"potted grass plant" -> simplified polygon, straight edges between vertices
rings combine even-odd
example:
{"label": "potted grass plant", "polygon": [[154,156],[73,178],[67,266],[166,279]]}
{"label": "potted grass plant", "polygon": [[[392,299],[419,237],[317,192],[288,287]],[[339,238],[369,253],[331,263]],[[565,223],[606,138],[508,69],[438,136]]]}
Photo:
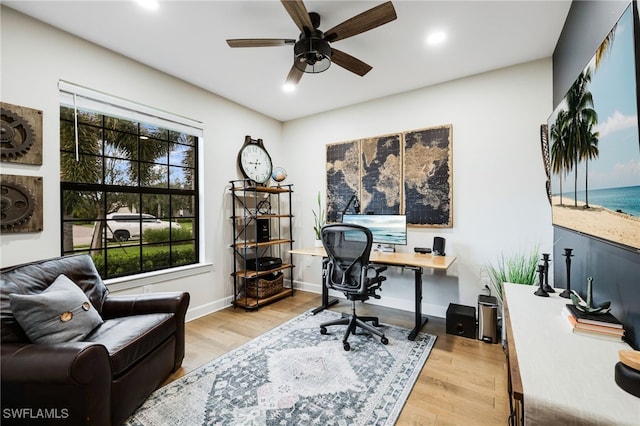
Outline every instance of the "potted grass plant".
{"label": "potted grass plant", "polygon": [[317,200],[317,204],[318,210],[312,210],[314,217],[314,227],[313,227],[315,235],[315,247],[322,247],[321,234],[322,227],[325,225],[326,221],[325,211],[322,207],[321,197],[321,193],[318,191]]}
{"label": "potted grass plant", "polygon": [[507,282],[528,285],[532,285],[536,284],[537,278],[537,269],[540,257],[539,246],[537,245],[531,249],[517,252],[507,257],[503,254],[500,255],[496,263],[487,265],[487,270],[489,274],[492,285],[498,298],[503,302],[503,283]]}
{"label": "potted grass plant", "polygon": [[504,317],[503,286],[505,282],[527,285],[532,285],[536,284],[538,274],[537,270],[540,257],[539,246],[537,245],[529,250],[523,250],[506,257],[503,252],[499,257],[496,263],[487,265],[486,268],[490,278],[491,284],[499,301],[500,309],[500,317],[498,320],[500,327],[503,348],[506,344],[506,330],[502,323]]}

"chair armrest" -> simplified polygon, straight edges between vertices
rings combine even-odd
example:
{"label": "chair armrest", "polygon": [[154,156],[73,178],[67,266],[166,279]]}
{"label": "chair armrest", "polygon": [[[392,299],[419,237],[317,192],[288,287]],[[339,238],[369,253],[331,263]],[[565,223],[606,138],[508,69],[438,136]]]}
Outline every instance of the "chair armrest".
{"label": "chair armrest", "polygon": [[[63,424],[86,424],[104,426],[111,425],[111,385],[112,379],[110,359],[107,350],[103,345],[90,342],[74,342],[58,344],[3,343],[1,347],[1,402],[3,410],[3,425],[5,420],[12,424],[33,421],[32,415],[45,410],[56,415]],[[38,422],[48,423],[39,416]]]}
{"label": "chair armrest", "polygon": [[174,313],[176,331],[175,335],[176,339],[176,343],[174,365],[173,371],[175,372],[181,365],[185,352],[185,320],[186,314],[190,300],[190,294],[187,292],[171,292],[167,293],[153,293],[137,295],[108,296],[103,303],[102,312],[103,319],[109,319],[127,316],[157,313]]}
{"label": "chair armrest", "polygon": [[102,307],[102,318],[107,319],[136,315],[156,313],[174,313],[183,323],[190,300],[190,295],[186,292],[172,292],[168,293],[153,293],[138,295],[107,296]]}
{"label": "chair armrest", "polygon": [[383,265],[375,264],[370,264],[367,266],[368,270],[373,270],[376,272],[376,276],[383,272],[387,270],[387,266]]}
{"label": "chair armrest", "polygon": [[13,383],[35,383],[80,384],[85,385],[95,381],[102,382],[104,386],[110,387],[111,377],[111,371],[109,355],[106,348],[102,345],[91,342],[72,342],[56,344],[6,343],[2,344],[0,349],[1,361],[0,369],[3,386],[8,382]]}

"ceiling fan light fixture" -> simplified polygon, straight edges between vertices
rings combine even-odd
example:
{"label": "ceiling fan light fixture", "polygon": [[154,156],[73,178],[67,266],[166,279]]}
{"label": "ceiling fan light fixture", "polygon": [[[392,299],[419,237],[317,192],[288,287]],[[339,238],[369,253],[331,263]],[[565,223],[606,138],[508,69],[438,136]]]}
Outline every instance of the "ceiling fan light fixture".
{"label": "ceiling fan light fixture", "polygon": [[295,43],[294,50],[294,54],[295,58],[294,63],[295,67],[299,70],[306,73],[319,73],[327,70],[331,64],[331,48],[328,42],[323,38],[313,37],[302,38]]}

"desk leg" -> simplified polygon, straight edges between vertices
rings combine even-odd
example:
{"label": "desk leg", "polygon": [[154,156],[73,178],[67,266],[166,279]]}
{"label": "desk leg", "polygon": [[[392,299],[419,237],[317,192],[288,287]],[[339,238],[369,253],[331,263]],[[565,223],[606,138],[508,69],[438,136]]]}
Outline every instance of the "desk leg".
{"label": "desk leg", "polygon": [[312,314],[314,315],[324,310],[337,303],[338,303],[339,299],[334,299],[330,301],[329,298],[328,289],[325,284],[325,277],[326,269],[325,264],[327,260],[323,261],[322,274],[322,305],[312,310]]}
{"label": "desk leg", "polygon": [[422,292],[422,273],[423,271],[421,267],[407,267],[414,270],[415,280],[414,278],[415,294],[415,324],[414,328],[409,335],[408,339],[413,341],[415,339],[422,328],[428,321],[427,317],[423,318],[421,310]]}

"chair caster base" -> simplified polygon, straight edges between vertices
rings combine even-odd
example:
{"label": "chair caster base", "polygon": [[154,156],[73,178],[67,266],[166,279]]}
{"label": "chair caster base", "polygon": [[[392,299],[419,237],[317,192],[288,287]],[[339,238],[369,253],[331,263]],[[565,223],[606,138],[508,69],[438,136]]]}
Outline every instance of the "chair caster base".
{"label": "chair caster base", "polygon": [[387,338],[383,336],[381,339],[381,343],[385,345],[386,345],[390,342],[389,341]]}
{"label": "chair caster base", "polygon": [[347,342],[343,342],[343,347],[345,351],[350,351],[351,347],[350,349],[350,344]]}

